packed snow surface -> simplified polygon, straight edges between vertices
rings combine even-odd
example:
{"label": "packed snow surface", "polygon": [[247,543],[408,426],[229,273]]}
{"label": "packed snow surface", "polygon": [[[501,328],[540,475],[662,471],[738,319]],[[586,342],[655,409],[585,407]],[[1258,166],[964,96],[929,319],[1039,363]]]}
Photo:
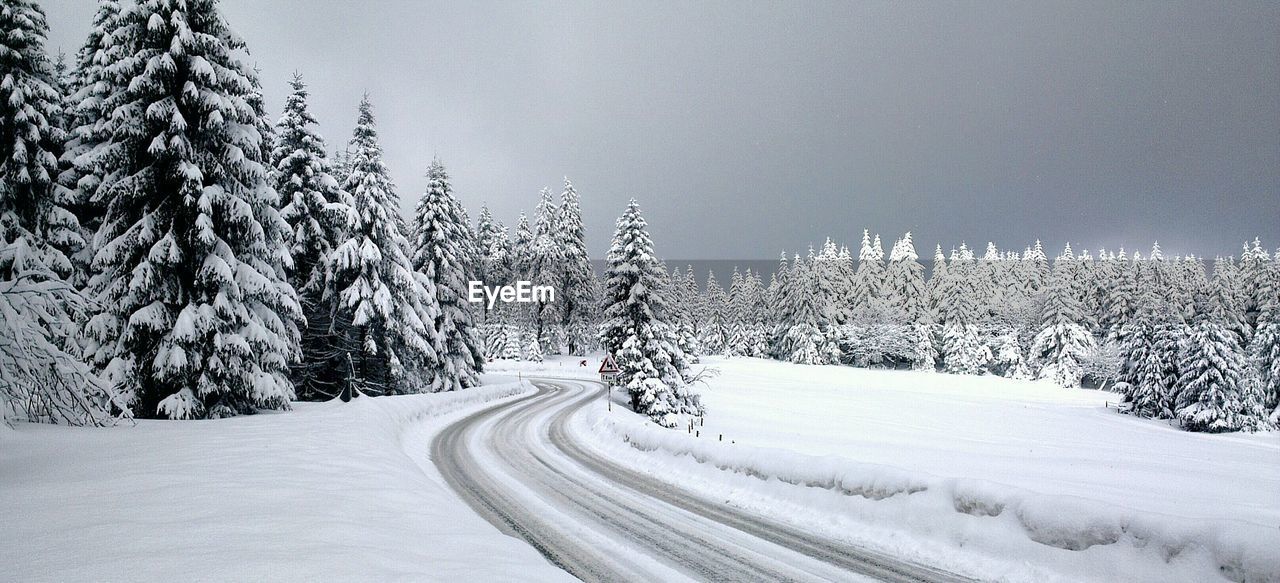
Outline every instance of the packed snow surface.
{"label": "packed snow surface", "polygon": [[455,393],[362,399],[347,403],[296,404],[294,411],[212,421],[179,422],[147,421],[105,429],[19,424],[13,431],[0,427],[0,579],[18,581],[177,581],[200,580],[275,581],[358,580],[381,581],[572,581],[523,542],[503,535],[469,509],[445,484],[428,457],[430,437],[448,421],[487,404],[532,391],[532,386],[489,376],[490,386]]}

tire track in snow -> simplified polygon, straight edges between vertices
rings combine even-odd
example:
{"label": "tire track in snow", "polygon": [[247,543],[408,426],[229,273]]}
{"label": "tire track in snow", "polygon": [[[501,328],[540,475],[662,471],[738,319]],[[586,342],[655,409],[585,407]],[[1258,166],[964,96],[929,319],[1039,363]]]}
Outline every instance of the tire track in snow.
{"label": "tire track in snow", "polygon": [[887,555],[828,541],[621,466],[573,440],[565,429],[570,418],[602,393],[604,387],[591,381],[536,379],[537,393],[478,411],[445,428],[432,442],[432,459],[448,483],[470,506],[505,533],[527,540],[552,563],[585,581],[670,580],[673,576],[697,580],[772,581],[966,581],[947,572],[901,561]]}

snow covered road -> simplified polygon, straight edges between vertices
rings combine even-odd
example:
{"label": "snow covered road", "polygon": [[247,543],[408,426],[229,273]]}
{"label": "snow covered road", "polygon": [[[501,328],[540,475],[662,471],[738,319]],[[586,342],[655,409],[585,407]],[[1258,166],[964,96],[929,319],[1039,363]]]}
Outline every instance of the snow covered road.
{"label": "snow covered road", "polygon": [[577,380],[537,379],[538,393],[478,411],[443,429],[432,443],[432,459],[448,483],[478,512],[504,532],[525,539],[552,562],[585,581],[649,580],[908,581],[956,581],[962,578],[929,567],[902,562],[884,554],[831,542],[626,468],[575,442],[565,428],[570,418],[604,392],[599,383]]}

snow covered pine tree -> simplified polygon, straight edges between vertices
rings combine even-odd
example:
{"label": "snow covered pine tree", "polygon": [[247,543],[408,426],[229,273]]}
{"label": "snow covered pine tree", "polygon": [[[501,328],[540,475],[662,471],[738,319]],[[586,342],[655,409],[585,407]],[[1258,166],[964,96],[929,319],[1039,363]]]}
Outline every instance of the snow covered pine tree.
{"label": "snow covered pine tree", "polygon": [[67,210],[68,192],[55,184],[58,168],[58,157],[64,145],[65,133],[54,122],[62,117],[62,96],[58,93],[55,74],[43,47],[47,27],[42,9],[32,0],[5,2],[0,13],[0,136],[0,233],[5,243],[14,243],[24,238],[34,256],[30,258],[62,277],[71,277],[72,271],[68,256],[83,244],[76,218]]}
{"label": "snow covered pine tree", "polygon": [[424,392],[440,367],[438,351],[444,343],[433,324],[439,313],[434,287],[430,280],[414,271],[409,257],[410,245],[402,229],[398,199],[387,168],[383,162],[371,105],[366,95],[360,104],[358,120],[351,143],[350,170],[343,189],[351,195],[354,219],[345,241],[334,250],[333,264],[343,317],[351,318],[350,341],[358,349],[348,355],[356,387],[369,394],[395,394]]}
{"label": "snow covered pine tree", "polygon": [[81,289],[87,284],[95,249],[91,241],[101,224],[106,205],[99,195],[100,174],[96,163],[103,144],[107,142],[110,112],[106,108],[107,98],[124,89],[115,85],[115,78],[106,67],[117,61],[124,46],[113,39],[113,33],[118,27],[121,9],[117,0],[100,0],[89,36],[77,53],[76,66],[72,76],[73,85],[66,99],[67,109],[65,116],[69,136],[61,158],[62,172],[59,176],[59,183],[68,190],[67,197],[74,202],[69,206],[78,217],[85,244],[71,257],[74,267],[73,283]]}
{"label": "snow covered pine tree", "polygon": [[212,0],[144,0],[127,8],[112,41],[123,44],[119,60],[106,67],[122,90],[107,97],[109,136],[96,163],[107,208],[97,240],[91,289],[99,311],[90,323],[92,358],[111,383],[121,388],[136,415],[176,418],[219,417],[252,412],[259,408],[286,408],[294,393],[287,366],[298,357],[298,320],[302,317],[295,293],[284,277],[289,258],[285,239],[288,227],[276,211],[277,194],[268,182],[257,113],[250,100],[257,90],[253,72],[236,58],[244,44],[230,31]]}
{"label": "snow covered pine tree", "polygon": [[718,282],[713,271],[709,271],[706,283],[706,288],[701,307],[703,319],[700,323],[701,333],[699,339],[700,344],[706,354],[725,354],[727,346],[727,338],[726,313],[728,301],[728,296]]}
{"label": "snow covered pine tree", "polygon": [[[527,263],[527,279],[538,284],[562,287],[563,266],[567,249],[561,246],[558,207],[554,204],[550,188],[540,190],[540,199],[535,211],[534,228]],[[560,354],[560,304],[538,299],[529,305],[530,323],[543,353]]]}
{"label": "snow covered pine tree", "polygon": [[333,267],[333,250],[344,241],[347,229],[354,221],[348,195],[342,191],[330,171],[323,138],[313,129],[317,122],[307,109],[308,93],[300,76],[295,75],[291,83],[292,92],[277,123],[272,152],[273,183],[281,199],[281,216],[290,226],[288,241],[293,266],[290,272],[290,282],[298,293],[306,324],[301,333],[302,358],[291,370],[300,399],[331,398],[338,395],[350,380],[346,357],[349,348],[342,345],[343,334],[350,322],[338,319],[338,300]]}
{"label": "snow covered pine tree", "polygon": [[702,415],[701,398],[687,386],[685,357],[679,348],[675,330],[667,323],[668,309],[658,292],[665,270],[655,256],[652,242],[637,202],[633,198],[619,221],[608,255],[602,306],[603,320],[599,334],[601,345],[607,352],[614,355],[621,370],[621,382],[628,390],[633,410],[666,427],[675,427],[681,414]]}
{"label": "snow covered pine tree", "polygon": [[[1094,338],[1081,323],[1086,320],[1083,314],[1083,308],[1072,285],[1077,277],[1075,260],[1069,255],[1057,258],[1047,290],[1041,317],[1041,329],[1034,339],[1031,351],[1040,367],[1039,378],[1050,380],[1062,387],[1079,387],[1083,373],[1081,364],[1085,355],[1094,345]],[[1066,253],[1071,253],[1069,245]]]}
{"label": "snow covered pine tree", "polygon": [[414,254],[412,259],[414,269],[429,282],[429,288],[434,289],[438,312],[432,325],[442,344],[436,347],[440,367],[427,382],[427,390],[432,392],[449,391],[477,386],[484,358],[479,334],[475,326],[472,313],[465,300],[469,280],[463,247],[471,235],[465,218],[460,214],[461,206],[453,195],[445,168],[438,159],[429,167],[427,189],[417,206],[413,229]]}
{"label": "snow covered pine tree", "polygon": [[89,307],[68,280],[73,269],[68,257],[82,242],[75,217],[66,209],[69,191],[54,184],[64,134],[54,123],[61,115],[61,99],[43,45],[47,32],[44,12],[33,1],[15,0],[0,5],[0,232],[0,418],[81,425],[100,425],[110,422],[107,406],[126,406],[109,386],[103,384],[76,355],[73,344]]}
{"label": "snow covered pine tree", "polygon": [[566,176],[556,221],[557,228],[554,234],[562,253],[563,271],[559,279],[559,296],[561,324],[567,340],[570,355],[584,355],[590,343],[591,323],[594,317],[598,283],[594,274],[587,249],[578,193]]}
{"label": "snow covered pine tree", "polygon": [[1271,422],[1280,422],[1280,262],[1270,262],[1265,266],[1265,272],[1257,287],[1259,313],[1256,319],[1257,327],[1249,346],[1249,354],[1258,375],[1258,380],[1264,401],[1264,405],[1269,412]]}
{"label": "snow covered pine tree", "polygon": [[1236,337],[1225,324],[1226,316],[1221,310],[1215,310],[1204,290],[1195,293],[1193,322],[1181,346],[1178,363],[1179,375],[1175,414],[1186,429],[1203,432],[1218,432],[1266,429],[1269,425],[1263,410],[1263,394],[1248,375],[1248,365]]}

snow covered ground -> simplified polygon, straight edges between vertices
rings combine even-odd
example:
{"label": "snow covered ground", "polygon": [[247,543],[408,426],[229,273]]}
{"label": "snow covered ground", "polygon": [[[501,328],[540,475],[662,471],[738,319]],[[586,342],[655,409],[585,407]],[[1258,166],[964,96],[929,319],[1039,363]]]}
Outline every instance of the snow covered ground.
{"label": "snow covered ground", "polygon": [[185,422],[143,421],[138,426],[95,429],[20,424],[15,430],[0,429],[0,581],[359,580],[572,581],[523,542],[503,535],[469,509],[445,484],[428,457],[430,437],[448,422],[487,403],[514,398],[533,387],[490,375],[491,386],[456,393],[357,400],[351,403],[297,404],[295,411],[213,421]]}
{"label": "snow covered ground", "polygon": [[1057,387],[1048,383],[1015,381],[1001,378],[798,365],[755,359],[708,359],[708,364],[723,371],[702,394],[710,412],[704,430],[747,445],[782,448],[811,455],[834,455],[866,463],[883,464],[945,477],[972,478],[1047,494],[1070,495],[1139,510],[1197,519],[1231,519],[1280,528],[1280,433],[1215,435],[1179,431],[1162,421],[1146,421],[1115,413],[1116,393]]}
{"label": "snow covered ground", "polygon": [[[716,496],[718,500],[839,540],[977,578],[1003,580],[1280,581],[1280,435],[1196,435],[1153,422],[1118,415],[1107,407],[1114,394],[996,378],[806,366],[751,359],[708,359],[722,373],[701,390],[710,413],[697,435],[658,427],[616,405],[610,414],[596,401],[573,419],[570,429],[611,459]],[[0,431],[0,579],[9,580],[447,580],[567,580],[527,544],[501,534],[469,509],[446,485],[428,456],[430,439],[446,424],[489,403],[512,399],[531,390],[512,375],[594,378],[599,359],[552,358],[541,364],[500,362],[490,365],[492,386],[459,393],[298,405],[296,411],[205,422],[140,422],[137,427],[86,429],[24,424]]]}
{"label": "snow covered ground", "polygon": [[[601,356],[597,354],[588,357],[548,356],[542,363],[505,360],[492,361],[485,364],[485,371],[495,374],[554,377],[568,378],[599,379],[598,369],[601,362]],[[587,362],[586,366],[580,365],[583,360]]]}
{"label": "snow covered ground", "polygon": [[609,453],[672,479],[693,482],[724,495],[730,503],[784,516],[854,541],[974,575],[1014,580],[1077,579],[1203,580],[1211,578],[1280,580],[1280,434],[1211,435],[1182,432],[1163,424],[1119,415],[1106,406],[1115,394],[995,378],[798,365],[753,359],[708,359],[722,374],[702,390],[709,413],[699,439],[680,431],[663,430],[626,415],[584,417],[577,430],[592,433]]}

